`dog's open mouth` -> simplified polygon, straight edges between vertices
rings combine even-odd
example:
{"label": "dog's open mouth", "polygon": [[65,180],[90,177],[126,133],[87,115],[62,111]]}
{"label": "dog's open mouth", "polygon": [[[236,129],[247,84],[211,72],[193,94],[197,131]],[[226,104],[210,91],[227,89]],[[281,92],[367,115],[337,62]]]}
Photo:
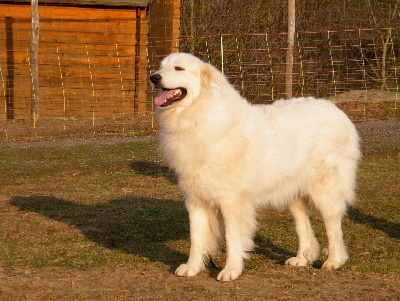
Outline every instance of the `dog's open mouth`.
{"label": "dog's open mouth", "polygon": [[178,88],[174,89],[161,89],[161,91],[159,95],[154,99],[155,104],[156,104],[161,107],[169,106],[170,105],[177,101],[179,101],[185,97],[187,93],[187,90],[183,88]]}

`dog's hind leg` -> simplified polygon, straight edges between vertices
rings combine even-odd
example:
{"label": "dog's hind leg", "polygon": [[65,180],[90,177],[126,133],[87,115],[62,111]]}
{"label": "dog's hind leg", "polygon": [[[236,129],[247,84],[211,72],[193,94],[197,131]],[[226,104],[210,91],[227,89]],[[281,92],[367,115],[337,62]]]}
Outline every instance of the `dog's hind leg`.
{"label": "dog's hind leg", "polygon": [[327,260],[323,263],[322,269],[332,270],[340,268],[348,259],[348,255],[346,247],[343,240],[343,235],[341,225],[342,218],[345,209],[341,210],[332,212],[325,211],[321,213],[325,226],[328,239],[328,256]]}
{"label": "dog's hind leg", "polygon": [[343,234],[341,224],[343,215],[345,214],[347,205],[346,201],[346,197],[351,196],[351,192],[341,187],[340,177],[335,173],[333,172],[331,178],[322,185],[316,190],[312,191],[312,197],[315,207],[319,213],[323,220],[328,240],[328,257],[321,268],[330,270],[339,268],[347,261],[348,255],[346,247],[343,240]]}
{"label": "dog's hind leg", "polygon": [[285,264],[293,266],[305,266],[310,264],[316,260],[319,256],[320,250],[319,245],[315,237],[314,232],[311,225],[307,211],[307,205],[305,204],[303,199],[298,198],[291,203],[289,208],[292,215],[294,219],[296,232],[298,237],[298,249],[296,257],[292,257],[286,260]]}
{"label": "dog's hind leg", "polygon": [[243,260],[248,257],[247,252],[254,249],[254,243],[253,238],[257,224],[255,218],[255,210],[250,203],[245,205],[237,203],[238,204],[222,206],[221,210],[225,226],[225,234],[227,249],[227,259],[225,268],[220,272],[217,278],[220,281],[229,281],[234,280],[242,273],[244,264]]}
{"label": "dog's hind leg", "polygon": [[217,249],[223,236],[223,226],[221,214],[218,211],[208,207],[197,201],[193,202],[188,201],[186,204],[189,214],[190,224],[190,233],[191,243],[189,259],[186,264],[182,264],[176,269],[175,274],[179,276],[194,276],[206,268],[205,267],[204,261],[206,257]]}

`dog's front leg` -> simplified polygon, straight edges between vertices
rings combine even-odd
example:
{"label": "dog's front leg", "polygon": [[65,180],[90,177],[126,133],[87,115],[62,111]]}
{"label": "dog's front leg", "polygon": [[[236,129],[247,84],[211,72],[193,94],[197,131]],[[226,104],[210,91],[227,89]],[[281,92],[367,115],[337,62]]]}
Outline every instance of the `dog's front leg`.
{"label": "dog's front leg", "polygon": [[244,264],[243,261],[243,251],[240,240],[240,229],[235,225],[226,225],[226,235],[227,255],[227,259],[225,268],[218,274],[217,280],[222,281],[231,281],[236,279],[242,273]]}
{"label": "dog's front leg", "polygon": [[256,227],[255,215],[254,208],[249,204],[242,204],[238,203],[234,205],[229,203],[221,208],[225,226],[225,233],[227,252],[227,259],[225,268],[220,272],[217,278],[220,281],[230,281],[234,280],[242,273],[244,266],[244,258],[248,257],[247,252],[252,250],[254,247],[253,237]]}
{"label": "dog's front leg", "polygon": [[197,275],[200,271],[205,269],[204,258],[206,255],[206,240],[209,233],[209,224],[207,211],[202,205],[197,202],[186,201],[186,206],[188,210],[189,214],[190,224],[190,234],[191,242],[190,253],[189,258],[186,264],[182,264],[176,269],[175,274],[178,276],[184,276],[188,277]]}

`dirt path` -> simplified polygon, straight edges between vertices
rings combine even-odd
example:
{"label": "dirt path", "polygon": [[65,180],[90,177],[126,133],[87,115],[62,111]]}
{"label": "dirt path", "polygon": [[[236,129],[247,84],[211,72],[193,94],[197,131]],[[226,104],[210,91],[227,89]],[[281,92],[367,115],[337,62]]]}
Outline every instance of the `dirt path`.
{"label": "dirt path", "polygon": [[399,300],[400,292],[400,280],[398,275],[389,275],[361,274],[343,270],[328,272],[312,268],[295,269],[278,265],[274,271],[265,271],[265,275],[261,277],[247,272],[235,282],[221,283],[215,280],[217,271],[212,269],[193,278],[181,278],[174,276],[172,272],[167,269],[148,265],[138,265],[137,267],[99,268],[86,270],[72,269],[33,269],[10,271],[1,271],[0,276],[0,300],[28,300],[32,301],[47,300],[183,300]]}

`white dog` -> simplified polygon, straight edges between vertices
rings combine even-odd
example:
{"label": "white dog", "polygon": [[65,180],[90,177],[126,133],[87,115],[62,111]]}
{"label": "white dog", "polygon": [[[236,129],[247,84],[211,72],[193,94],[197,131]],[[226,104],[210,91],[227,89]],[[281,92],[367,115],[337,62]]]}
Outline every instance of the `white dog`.
{"label": "white dog", "polygon": [[155,99],[161,131],[161,146],[166,159],[178,175],[179,185],[184,194],[190,221],[191,248],[188,262],[179,266],[176,271],[177,276],[194,276],[205,268],[203,260],[218,249],[222,240],[226,240],[227,253],[226,266],[218,275],[218,280],[227,281],[236,279],[243,271],[243,260],[254,247],[253,239],[256,229],[256,209],[261,206],[269,206],[277,208],[289,207],[294,219],[299,242],[297,256],[287,259],[286,264],[293,266],[307,266],[319,257],[320,249],[309,220],[309,213],[318,213],[324,222],[328,239],[328,257],[322,267],[326,269],[338,269],[349,259],[342,237],[341,221],[347,206],[353,204],[357,166],[360,155],[358,135],[354,126],[345,114],[329,101],[309,97],[278,101],[271,105],[251,105],[232,87],[224,76],[214,67],[189,54],[172,53],[162,61],[161,68],[150,77],[153,86],[160,89],[160,93]]}

